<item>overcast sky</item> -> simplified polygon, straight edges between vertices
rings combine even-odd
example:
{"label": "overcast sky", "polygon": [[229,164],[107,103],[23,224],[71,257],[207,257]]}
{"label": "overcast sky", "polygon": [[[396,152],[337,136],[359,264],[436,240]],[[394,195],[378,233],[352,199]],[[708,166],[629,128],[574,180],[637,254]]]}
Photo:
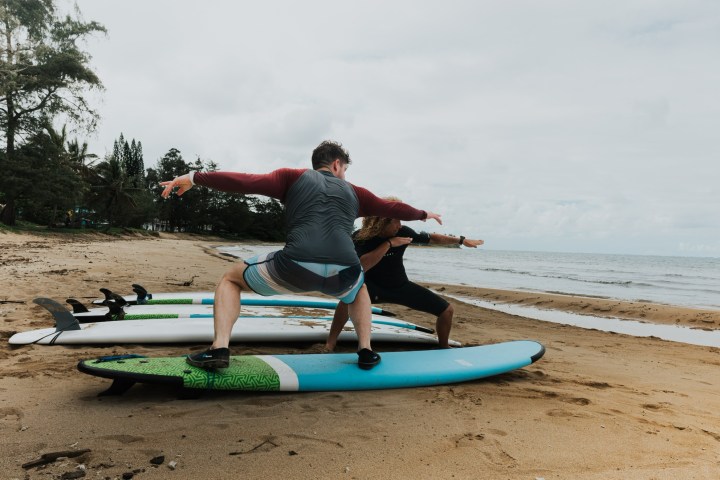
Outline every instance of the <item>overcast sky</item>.
{"label": "overcast sky", "polygon": [[214,160],[222,170],[265,172],[281,167],[309,167],[312,149],[325,138],[343,142],[354,160],[346,179],[382,195],[396,195],[414,206],[443,214],[444,226],[410,222],[414,228],[485,239],[487,249],[720,256],[720,1],[573,1],[292,1],[78,0],[83,19],[103,23],[109,34],[92,38],[84,45],[106,90],[93,102],[103,118],[97,133],[88,139],[92,151],[104,156],[120,133],[142,142],[146,168],[154,165],[170,148],[178,148],[186,160]]}

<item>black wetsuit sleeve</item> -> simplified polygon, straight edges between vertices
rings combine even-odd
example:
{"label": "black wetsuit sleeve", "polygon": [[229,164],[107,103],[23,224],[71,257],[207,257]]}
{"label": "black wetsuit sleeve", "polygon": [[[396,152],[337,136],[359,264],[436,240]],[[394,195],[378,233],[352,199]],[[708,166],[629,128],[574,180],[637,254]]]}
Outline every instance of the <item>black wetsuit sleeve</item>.
{"label": "black wetsuit sleeve", "polygon": [[353,236],[353,240],[356,252],[359,257],[376,249],[384,240],[378,237],[374,237],[366,240],[357,240],[356,235],[357,231]]}
{"label": "black wetsuit sleeve", "polygon": [[401,237],[408,237],[412,238],[412,243],[417,244],[421,244],[426,245],[430,243],[430,234],[426,232],[422,231],[418,233],[418,232],[409,227],[402,225],[396,236]]}

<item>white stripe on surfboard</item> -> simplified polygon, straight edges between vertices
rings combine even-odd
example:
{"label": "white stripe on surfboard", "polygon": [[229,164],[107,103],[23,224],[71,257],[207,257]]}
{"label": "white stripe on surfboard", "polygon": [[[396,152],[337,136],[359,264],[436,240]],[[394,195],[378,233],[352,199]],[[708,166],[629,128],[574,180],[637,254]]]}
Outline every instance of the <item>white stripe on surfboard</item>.
{"label": "white stripe on surfboard", "polygon": [[291,367],[276,357],[269,355],[257,355],[256,357],[262,360],[272,367],[275,370],[279,377],[280,383],[280,391],[299,391],[299,381],[297,375]]}

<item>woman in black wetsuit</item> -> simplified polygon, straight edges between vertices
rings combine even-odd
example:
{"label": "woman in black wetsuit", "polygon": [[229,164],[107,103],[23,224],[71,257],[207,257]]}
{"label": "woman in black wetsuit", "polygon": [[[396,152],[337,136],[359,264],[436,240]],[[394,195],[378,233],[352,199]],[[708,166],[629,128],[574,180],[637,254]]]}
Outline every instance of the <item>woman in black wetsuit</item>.
{"label": "woman in black wetsuit", "polygon": [[[454,313],[452,305],[431,291],[409,280],[403,264],[403,256],[409,243],[443,245],[457,244],[472,248],[482,245],[483,241],[434,233],[418,232],[401,224],[399,220],[380,217],[364,217],[362,228],[353,234],[353,242],[365,273],[365,283],[372,303],[394,303],[437,316],[436,331],[440,348],[447,348]],[[327,349],[334,350],[337,339],[348,318],[348,310],[346,305],[340,303],[336,310],[326,345]],[[386,200],[401,201],[394,197],[387,197]]]}

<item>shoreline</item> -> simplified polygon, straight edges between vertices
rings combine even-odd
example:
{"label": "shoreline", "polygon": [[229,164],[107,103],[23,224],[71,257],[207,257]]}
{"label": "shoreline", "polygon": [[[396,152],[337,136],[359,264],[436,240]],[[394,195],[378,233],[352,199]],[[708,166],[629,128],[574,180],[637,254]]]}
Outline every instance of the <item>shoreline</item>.
{"label": "shoreline", "polygon": [[440,292],[445,292],[457,295],[467,295],[488,301],[526,306],[546,310],[557,310],[572,313],[597,317],[612,318],[670,325],[680,325],[694,328],[710,330],[720,329],[720,310],[713,310],[649,302],[629,301],[610,298],[581,295],[493,289],[488,288],[471,287],[464,285],[439,284],[422,282],[424,286]]}
{"label": "shoreline", "polygon": [[[61,301],[72,296],[85,302],[100,296],[100,286],[126,295],[132,283],[142,283],[150,292],[212,290],[232,259],[205,251],[223,241],[169,234],[148,238],[71,238],[6,234],[0,236],[0,275],[7,280],[0,299],[26,303],[0,303],[0,431],[4,439],[0,465],[6,478],[56,478],[83,465],[89,478],[119,478],[129,472],[137,479],[227,477],[240,469],[247,478],[478,478],[530,479],[630,480],[690,478],[715,479],[720,471],[720,429],[717,425],[720,349],[552,324],[453,301],[455,316],[451,337],[468,345],[534,338],[546,347],[546,355],[533,365],[481,381],[414,389],[296,394],[255,394],[210,392],[195,400],[179,400],[176,392],[166,388],[137,385],[121,397],[96,397],[109,383],[76,371],[78,360],[113,354],[136,353],[151,356],[181,355],[207,347],[203,345],[26,346],[11,348],[6,341],[13,332],[48,327],[52,320],[31,299],[42,295]],[[593,314],[625,312],[647,321],[675,323],[676,317],[693,325],[701,321],[696,310],[649,304],[626,305],[602,299],[420,283],[448,293],[499,302],[508,300],[534,306],[550,305]],[[316,353],[320,344],[238,344],[232,344],[233,354]],[[46,453],[84,449],[90,452],[24,470],[22,466]],[[393,305],[400,319],[433,327],[433,317]],[[417,347],[373,344],[379,352]],[[357,345],[342,343],[338,352],[354,352]],[[164,454],[164,464],[154,467],[149,461]],[[166,466],[171,460],[178,463],[174,471]]]}

